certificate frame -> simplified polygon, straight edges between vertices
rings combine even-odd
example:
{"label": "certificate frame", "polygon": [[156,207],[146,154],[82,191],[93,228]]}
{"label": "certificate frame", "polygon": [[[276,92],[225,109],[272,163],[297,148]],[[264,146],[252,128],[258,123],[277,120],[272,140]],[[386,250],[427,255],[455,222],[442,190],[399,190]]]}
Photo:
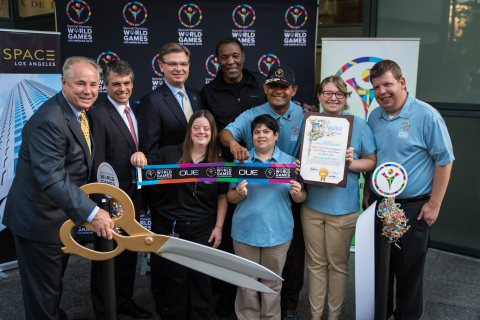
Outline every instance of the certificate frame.
{"label": "certificate frame", "polygon": [[[348,123],[348,128],[347,147],[345,151],[350,147],[351,143],[351,139],[354,120],[354,115],[343,115],[341,114],[337,115],[315,112],[309,112],[304,114],[303,127],[301,138],[300,156],[299,159],[303,168],[306,152],[304,143],[306,130],[309,130],[308,123],[308,119],[311,117],[340,118],[344,118]],[[329,186],[345,188],[347,183],[347,174],[348,170],[347,161],[345,160],[344,168],[343,172],[343,176],[339,182],[335,183],[327,182],[305,179],[302,177],[301,172],[298,176],[298,181],[310,184],[322,185]]]}

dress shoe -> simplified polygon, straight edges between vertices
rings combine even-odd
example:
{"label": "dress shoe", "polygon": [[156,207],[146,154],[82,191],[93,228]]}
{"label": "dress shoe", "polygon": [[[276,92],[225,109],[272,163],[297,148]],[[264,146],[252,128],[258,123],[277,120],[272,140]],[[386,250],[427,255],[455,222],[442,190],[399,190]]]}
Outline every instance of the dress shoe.
{"label": "dress shoe", "polygon": [[283,315],[283,320],[298,320],[298,318],[297,314],[295,310],[286,310],[284,316]]}
{"label": "dress shoe", "polygon": [[119,311],[118,314],[124,314],[130,316],[131,318],[138,319],[148,319],[152,317],[152,313],[147,310],[136,305],[134,305],[131,309]]}
{"label": "dress shoe", "polygon": [[155,310],[157,315],[160,316],[161,320],[171,320],[168,307],[162,308],[160,309],[156,307],[156,309]]}

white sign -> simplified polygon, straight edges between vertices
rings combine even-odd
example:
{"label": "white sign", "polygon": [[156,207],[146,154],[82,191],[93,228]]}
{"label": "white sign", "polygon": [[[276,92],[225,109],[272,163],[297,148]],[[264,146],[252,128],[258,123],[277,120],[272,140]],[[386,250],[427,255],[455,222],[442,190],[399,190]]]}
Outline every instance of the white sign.
{"label": "white sign", "polygon": [[321,80],[334,74],[340,76],[347,84],[348,91],[352,92],[351,97],[347,100],[350,107],[348,112],[363,119],[367,120],[369,113],[379,106],[374,97],[373,88],[370,82],[370,70],[376,62],[387,59],[394,61],[399,65],[405,78],[408,92],[415,98],[416,92],[419,49],[420,39],[396,39],[374,38],[322,38]]}
{"label": "white sign", "polygon": [[117,176],[113,168],[109,163],[105,162],[104,162],[99,165],[97,172],[97,181],[102,183],[106,183],[112,185],[116,187],[119,187],[119,181]]}

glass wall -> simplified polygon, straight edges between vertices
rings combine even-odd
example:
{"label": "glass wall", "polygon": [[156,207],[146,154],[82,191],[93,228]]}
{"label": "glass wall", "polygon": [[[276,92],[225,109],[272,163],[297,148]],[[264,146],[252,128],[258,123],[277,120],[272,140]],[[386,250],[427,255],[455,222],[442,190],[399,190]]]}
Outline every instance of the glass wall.
{"label": "glass wall", "polygon": [[461,109],[463,104],[480,104],[480,31],[480,0],[410,0],[398,1],[378,0],[377,37],[409,37],[420,38],[420,50],[417,93],[419,99],[429,102],[451,103],[455,104],[454,108]]}

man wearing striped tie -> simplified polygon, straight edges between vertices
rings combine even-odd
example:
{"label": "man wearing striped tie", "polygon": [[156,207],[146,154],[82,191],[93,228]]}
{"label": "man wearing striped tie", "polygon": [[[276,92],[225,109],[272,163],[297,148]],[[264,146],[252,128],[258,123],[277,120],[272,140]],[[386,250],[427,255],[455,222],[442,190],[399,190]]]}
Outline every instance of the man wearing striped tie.
{"label": "man wearing striped tie", "polygon": [[111,239],[112,220],[107,212],[101,209],[78,188],[86,184],[91,174],[95,147],[90,132],[90,127],[85,115],[85,110],[93,104],[98,96],[99,74],[100,70],[94,60],[82,57],[71,57],[66,60],[63,67],[62,91],[44,103],[25,125],[22,132],[22,141],[14,180],[7,199],[3,223],[13,231],[22,285],[26,319],[67,319],[66,313],[59,306],[62,290],[62,277],[69,257],[61,251],[62,243],[59,236],[60,228],[66,220],[72,219],[77,226],[86,221],[92,222],[99,236]]}
{"label": "man wearing striped tie", "polygon": [[[164,83],[158,88],[143,97],[140,102],[138,117],[139,150],[146,154],[152,153],[163,147],[182,144],[185,138],[188,122],[192,114],[198,110],[203,109],[200,92],[184,84],[188,78],[191,59],[191,53],[187,47],[174,43],[168,43],[161,48],[158,57],[159,66],[164,78]],[[156,305],[156,312],[164,319],[168,319],[167,306],[161,278],[161,257],[152,254],[151,265],[152,292]],[[155,187],[145,188],[146,203],[150,209],[152,220],[152,231],[158,233],[155,223],[160,214],[156,211],[157,201],[161,196]]]}
{"label": "man wearing striped tie", "polygon": [[[106,64],[103,69],[102,76],[108,95],[104,100],[87,112],[91,120],[92,133],[95,146],[95,151],[91,181],[96,182],[102,182],[98,177],[99,166],[107,162],[112,168],[117,176],[120,189],[126,192],[133,202],[135,210],[135,218],[140,221],[141,197],[141,192],[134,183],[135,169],[130,162],[130,156],[138,150],[138,127],[137,123],[138,105],[129,100],[133,89],[134,71],[126,60],[116,60]],[[117,314],[126,314],[135,319],[146,319],[151,317],[151,313],[140,307],[132,300],[134,289],[134,284],[137,261],[137,252],[125,250],[115,258],[115,279]],[[92,261],[91,290],[93,306],[97,320],[105,318],[102,284],[101,285],[102,273],[101,264],[97,261]]]}

